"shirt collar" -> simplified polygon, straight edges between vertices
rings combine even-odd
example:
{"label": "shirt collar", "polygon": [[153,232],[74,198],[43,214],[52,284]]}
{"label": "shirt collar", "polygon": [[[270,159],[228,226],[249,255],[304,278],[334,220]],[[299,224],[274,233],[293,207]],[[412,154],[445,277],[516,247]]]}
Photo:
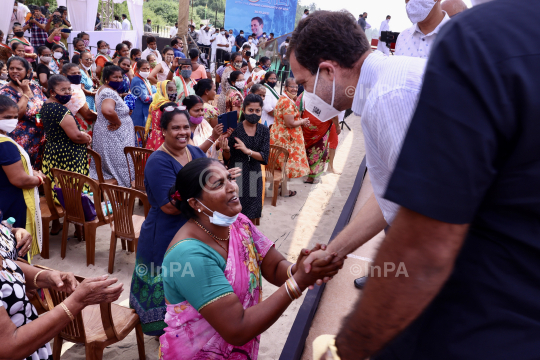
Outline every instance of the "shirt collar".
{"label": "shirt collar", "polygon": [[389,58],[379,51],[375,51],[365,59],[360,71],[360,74],[353,102],[352,109],[356,115],[361,115],[370,92],[374,87],[378,79],[380,66],[380,65]]}
{"label": "shirt collar", "polygon": [[419,33],[421,37],[426,37],[434,35],[439,33],[440,29],[450,20],[450,18],[446,12],[444,10],[445,15],[443,19],[435,29],[430,33],[426,35],[425,36],[418,26],[418,22],[416,25],[415,23],[415,32],[417,32]]}

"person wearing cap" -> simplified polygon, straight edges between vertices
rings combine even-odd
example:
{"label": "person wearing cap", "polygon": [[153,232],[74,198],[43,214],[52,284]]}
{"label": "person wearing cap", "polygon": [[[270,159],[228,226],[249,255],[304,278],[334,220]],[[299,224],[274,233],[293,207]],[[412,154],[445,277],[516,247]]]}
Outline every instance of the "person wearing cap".
{"label": "person wearing cap", "polygon": [[176,85],[178,94],[177,99],[179,103],[187,96],[191,95],[195,95],[194,87],[195,83],[191,78],[192,72],[192,67],[190,59],[183,59],[175,58],[171,67],[168,75],[166,80],[174,80]]}

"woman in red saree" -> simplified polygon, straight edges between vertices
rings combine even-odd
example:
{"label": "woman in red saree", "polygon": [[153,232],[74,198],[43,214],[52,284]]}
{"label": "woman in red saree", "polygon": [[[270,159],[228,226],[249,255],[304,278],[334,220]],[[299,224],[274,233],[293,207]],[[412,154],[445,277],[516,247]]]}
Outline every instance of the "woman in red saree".
{"label": "woman in red saree", "polygon": [[337,125],[338,117],[333,118],[331,121],[322,121],[305,109],[304,102],[304,92],[297,99],[296,104],[301,114],[300,117],[309,119],[309,126],[302,127],[307,158],[310,170],[308,177],[305,181],[305,183],[313,183],[324,172],[325,166],[329,159],[330,148],[329,150],[331,133]]}

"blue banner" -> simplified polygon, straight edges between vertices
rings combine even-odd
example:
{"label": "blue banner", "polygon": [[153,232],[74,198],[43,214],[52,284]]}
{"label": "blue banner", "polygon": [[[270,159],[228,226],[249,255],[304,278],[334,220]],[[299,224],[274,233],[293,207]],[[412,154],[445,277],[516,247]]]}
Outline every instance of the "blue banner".
{"label": "blue banner", "polygon": [[227,0],[225,14],[225,30],[234,29],[234,36],[238,35],[240,30],[244,31],[246,40],[248,35],[255,33],[260,40],[264,32],[268,37],[271,32],[276,37],[292,32],[295,26],[297,0]]}

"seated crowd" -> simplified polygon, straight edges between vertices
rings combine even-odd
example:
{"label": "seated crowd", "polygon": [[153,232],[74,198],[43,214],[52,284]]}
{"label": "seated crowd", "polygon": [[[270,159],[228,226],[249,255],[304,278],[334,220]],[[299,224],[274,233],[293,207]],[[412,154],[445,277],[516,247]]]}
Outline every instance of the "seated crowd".
{"label": "seated crowd", "polygon": [[[175,50],[183,51],[182,39],[173,39],[170,45],[158,52],[155,38],[148,37],[145,51],[131,47],[129,42],[117,44],[114,49],[105,41],[97,42],[97,54],[90,53],[88,33],[80,33],[73,41],[73,54],[68,53],[61,24],[52,24],[43,45],[36,48],[24,36],[23,26],[16,22],[13,26],[14,37],[2,47],[10,54],[6,62],[0,62],[0,220],[14,220],[0,224],[0,256],[5,260],[0,270],[0,331],[8,345],[0,348],[0,358],[48,359],[52,356],[49,343],[85,306],[118,300],[123,285],[108,287],[117,280],[104,277],[88,279],[79,284],[71,274],[54,271],[38,271],[18,258],[31,259],[41,251],[42,230],[55,235],[63,231],[59,220],[53,221],[51,229],[41,229],[40,200],[44,185],[51,187],[55,202],[59,202],[55,188],[59,187],[52,170],[59,169],[99,179],[99,174],[123,187],[132,187],[133,163],[125,159],[124,148],[138,145],[144,140],[145,148],[153,151],[145,164],[144,185],[151,208],[142,226],[138,242],[135,266],[170,266],[171,262],[190,263],[195,273],[208,275],[205,279],[134,272],[130,286],[130,306],[138,313],[145,335],[161,336],[160,356],[164,359],[192,359],[212,349],[220,349],[224,358],[241,351],[256,359],[260,334],[277,320],[294,299],[299,298],[303,290],[320,279],[333,276],[342,265],[342,260],[313,270],[308,274],[300,270],[308,250],[303,250],[295,264],[289,263],[254,225],[260,221],[264,198],[263,174],[273,145],[288,150],[288,161],[276,165],[286,169],[285,178],[304,178],[310,184],[323,173],[331,153],[337,146],[338,118],[323,122],[305,110],[294,78],[286,78],[282,94],[278,92],[276,72],[270,69],[271,60],[263,55],[253,68],[245,51],[223,55],[224,65],[217,69],[214,81],[197,48],[191,48],[185,58],[175,56]],[[72,294],[62,304],[40,318],[23,291],[49,287]],[[261,275],[281,289],[262,302]],[[217,117],[228,112],[236,112],[237,125],[226,130]],[[101,157],[101,169],[96,169],[96,162],[87,160],[89,147]],[[192,322],[192,331],[181,325]],[[202,334],[193,344],[193,333]],[[134,128],[144,127],[144,136]],[[16,290],[5,293],[4,287]]]}

